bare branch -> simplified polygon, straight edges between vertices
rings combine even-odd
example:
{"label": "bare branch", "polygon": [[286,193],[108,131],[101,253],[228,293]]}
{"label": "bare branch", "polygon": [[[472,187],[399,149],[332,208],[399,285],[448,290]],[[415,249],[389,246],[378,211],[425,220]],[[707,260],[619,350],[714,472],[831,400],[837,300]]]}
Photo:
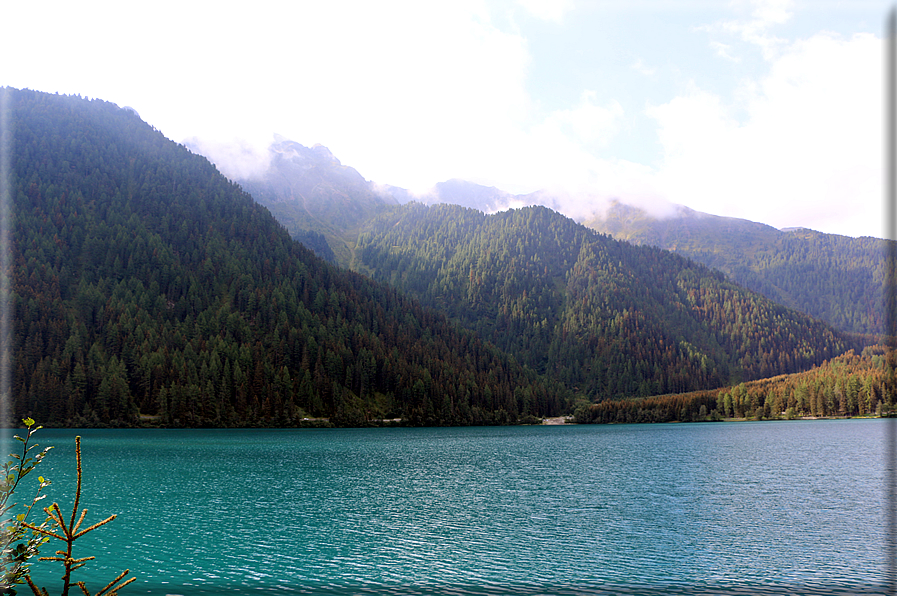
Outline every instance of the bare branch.
{"label": "bare branch", "polygon": [[103,525],[112,521],[118,516],[113,515],[108,518],[93,525],[78,533],[73,536],[73,540]]}
{"label": "bare branch", "polygon": [[81,515],[77,522],[72,528],[72,533],[77,532],[77,531],[81,524],[87,512],[87,509],[83,509],[85,510],[82,510]]}
{"label": "bare branch", "polygon": [[[112,588],[119,581],[126,575],[130,572],[127,568],[124,572],[123,572],[101,590],[94,595],[97,596],[101,596],[108,590]],[[133,581],[137,579],[133,577],[114,589],[116,590]]]}

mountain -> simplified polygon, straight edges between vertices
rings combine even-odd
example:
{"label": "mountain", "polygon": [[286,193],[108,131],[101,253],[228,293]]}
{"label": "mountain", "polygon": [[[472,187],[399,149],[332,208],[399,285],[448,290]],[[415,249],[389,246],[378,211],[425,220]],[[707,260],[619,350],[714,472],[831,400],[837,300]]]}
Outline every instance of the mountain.
{"label": "mountain", "polygon": [[[280,187],[267,179],[268,201],[301,198],[304,217],[343,236],[352,267],[374,279],[336,268],[313,255],[239,185],[227,180],[207,160],[164,138],[132,112],[104,102],[9,89],[15,125],[13,287],[15,305],[13,413],[54,424],[134,424],[143,419],[174,426],[296,425],[318,416],[341,425],[399,417],[417,425],[514,422],[568,411],[573,397],[593,401],[704,389],[807,369],[857,346],[826,325],[731,283],[722,273],[659,248],[614,240],[545,207],[530,207],[491,214],[454,205],[392,204],[322,147],[308,149],[284,140],[269,172],[284,172]],[[444,185],[445,190],[501,199],[498,194],[461,183]],[[310,244],[324,235],[306,227]]]}
{"label": "mountain", "polygon": [[366,225],[358,239],[355,260],[360,270],[418,298],[425,305],[440,310],[541,373],[566,384],[590,400],[690,391],[803,370],[846,351],[846,339],[824,324],[729,282],[722,273],[664,250],[648,246],[634,246],[589,229],[545,207],[529,207],[487,215],[479,211],[446,204],[427,206],[412,203],[383,212]]}
{"label": "mountain", "polygon": [[486,212],[492,212],[505,209],[517,198],[511,194],[493,187],[488,187],[460,179],[452,179],[444,182],[437,183],[431,191],[418,199],[419,202],[429,205],[440,203],[449,203]]}
{"label": "mountain", "polygon": [[[556,326],[569,327],[561,315],[567,307],[568,287],[571,266],[578,262],[579,254],[566,254],[580,249],[585,228],[565,232],[573,244],[536,241],[523,248],[522,239],[553,233],[526,223],[502,221],[517,237],[504,250],[512,261],[497,263],[490,261],[491,243],[507,243],[506,239],[490,240],[458,236],[456,228],[468,226],[485,211],[494,211],[512,204],[558,204],[559,198],[545,191],[519,196],[459,179],[437,184],[431,192],[417,197],[397,187],[378,187],[379,191],[406,205],[398,210],[385,207],[355,237],[347,229],[339,242],[350,249],[337,262],[411,293],[429,306],[442,310],[456,321],[511,353],[520,361],[594,399],[682,391],[691,388],[718,386],[732,381],[801,370],[847,348],[846,338],[813,327],[806,317],[787,333],[814,336],[802,347],[782,338],[775,316],[756,316],[756,312],[770,313],[771,306],[755,306],[756,297],[736,297],[737,289],[716,290],[710,301],[724,300],[741,305],[736,308],[755,313],[738,317],[737,330],[723,319],[735,312],[727,305],[725,317],[717,306],[714,323],[696,319],[684,324],[682,313],[694,310],[677,295],[687,284],[655,291],[657,298],[650,304],[643,303],[641,286],[655,283],[652,273],[632,275],[621,262],[613,265],[614,272],[628,279],[625,300],[597,307],[602,315],[571,315],[584,330],[558,340]],[[648,350],[630,329],[625,339],[605,337],[611,329],[603,318],[613,321],[632,312],[650,313],[652,333],[657,333],[658,343]],[[458,261],[458,249],[479,266],[500,267],[490,273],[488,298],[473,307],[463,296],[466,273],[452,270],[472,266]],[[526,285],[527,295],[540,295],[543,310],[508,325],[507,312],[520,312],[520,299],[497,295],[494,286],[510,284],[519,291]],[[557,264],[556,270],[530,276],[514,251],[525,250],[528,258]],[[592,283],[583,302],[587,304],[608,289]],[[554,212],[550,226],[578,226],[573,221]],[[758,235],[775,229],[755,224],[742,235]],[[432,206],[431,215],[418,217],[421,204]],[[480,212],[448,207],[446,203],[472,206]],[[485,221],[519,217],[514,214],[488,216]],[[602,346],[597,352],[583,347],[583,341]],[[766,345],[759,346],[758,335],[767,335]],[[627,248],[603,248],[604,252],[627,251]],[[662,257],[651,257],[661,269]],[[347,188],[342,189],[343,196],[352,196]],[[632,218],[644,217],[632,209]],[[732,240],[732,230],[724,238]],[[646,257],[633,257],[634,263]],[[677,260],[674,269],[683,267]]]}
{"label": "mountain", "polygon": [[[294,240],[269,212],[204,158],[165,138],[131,111],[103,101],[5,88],[15,137],[11,167],[14,217],[12,296],[15,312],[12,339],[11,421],[29,416],[49,425],[133,425],[141,421],[174,426],[289,426],[307,424],[310,417],[329,417],[331,424],[355,425],[398,416],[416,424],[458,424],[510,422],[566,412],[569,390],[540,378],[491,345],[396,290],[328,264]],[[325,185],[336,161],[322,147],[307,153],[286,144],[281,169],[302,168]],[[352,169],[344,169],[341,184],[353,184],[379,208]],[[334,215],[309,201],[308,214]]]}
{"label": "mountain", "polygon": [[[233,179],[270,211],[285,226],[292,236],[313,250],[322,258],[349,268],[354,267],[354,245],[361,225],[387,207],[414,202],[430,205],[442,203],[454,204],[493,213],[514,206],[537,204],[557,207],[555,197],[543,191],[526,195],[514,195],[498,189],[459,179],[454,179],[438,183],[428,192],[417,194],[400,187],[368,181],[355,169],[344,165],[325,146],[317,145],[310,148],[275,134],[275,140],[267,149],[271,159],[263,173]],[[196,141],[187,144],[194,152],[201,153],[206,149],[202,143]]]}
{"label": "mountain", "polygon": [[672,251],[725,272],[734,282],[761,293],[775,301],[825,321],[844,331],[860,334],[883,334],[885,329],[883,302],[885,241],[874,238],[853,238],[823,233],[801,228],[782,230],[746,220],[709,215],[680,206],[672,217],[657,218],[636,207],[615,203],[606,212],[583,222],[590,228],[636,244],[649,245]]}
{"label": "mountain", "polygon": [[[268,208],[293,236],[313,248],[320,256],[345,263],[350,260],[351,240],[361,223],[369,219],[384,207],[398,203],[392,196],[378,191],[373,183],[366,180],[353,168],[343,165],[326,147],[319,145],[310,148],[278,136],[269,148],[271,159],[267,169],[261,176],[235,180],[260,203]],[[321,244],[315,249],[315,233],[326,239],[332,255]]]}
{"label": "mountain", "polygon": [[[818,318],[845,332],[874,337],[884,332],[882,287],[884,283],[883,240],[871,238],[850,238],[802,229],[778,230],[770,226],[741,219],[713,216],[675,205],[673,215],[657,218],[641,208],[615,201],[605,209],[578,220],[592,229],[632,243],[650,245],[670,250],[726,273],[732,281],[793,309]],[[308,218],[308,209],[299,206],[281,180],[280,171],[290,169],[277,160],[262,181],[240,181],[261,203],[266,204],[291,233],[320,255],[351,269],[365,270],[356,259],[355,244],[360,224],[392,204],[421,203],[428,205],[447,203],[491,213],[513,207],[541,205],[560,212],[569,201],[545,190],[519,195],[458,179],[438,183],[432,190],[419,196],[399,187],[368,183],[353,169],[351,177],[342,173],[348,168],[332,157],[318,158],[315,168],[291,169],[297,187],[316,189],[316,200],[325,205],[337,204],[341,206]],[[298,153],[315,154],[313,150],[282,139],[273,148],[287,147]],[[353,213],[354,219],[347,226],[344,213]]]}

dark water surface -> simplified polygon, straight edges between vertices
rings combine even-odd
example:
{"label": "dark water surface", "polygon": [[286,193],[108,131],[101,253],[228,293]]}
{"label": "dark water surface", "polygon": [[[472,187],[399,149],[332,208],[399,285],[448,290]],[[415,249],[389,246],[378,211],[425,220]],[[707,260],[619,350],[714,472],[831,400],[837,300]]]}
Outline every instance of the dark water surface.
{"label": "dark water surface", "polygon": [[[121,594],[507,594],[766,594],[880,593],[884,572],[884,463],[885,419],[704,424],[418,429],[264,430],[40,430],[39,443],[57,446],[39,472],[53,481],[49,496],[70,511],[74,489],[74,435],[83,435],[84,479],[82,507],[88,507],[88,524],[116,512],[118,519],[76,542],[75,556],[97,555],[79,573],[93,593],[126,567],[139,579]],[[34,566],[37,582],[58,594],[60,570],[45,561]]]}

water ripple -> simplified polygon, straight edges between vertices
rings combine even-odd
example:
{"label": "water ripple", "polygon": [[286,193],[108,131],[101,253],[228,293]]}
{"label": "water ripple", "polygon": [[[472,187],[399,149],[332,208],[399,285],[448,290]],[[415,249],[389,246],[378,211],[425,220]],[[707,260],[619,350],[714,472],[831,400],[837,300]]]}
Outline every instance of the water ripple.
{"label": "water ripple", "polygon": [[[478,429],[397,429],[300,431],[84,431],[85,505],[92,512],[122,514],[112,525],[84,538],[84,550],[99,557],[82,575],[93,585],[127,567],[139,578],[131,594],[352,594],[437,595],[770,594],[876,593],[883,570],[880,450],[884,426],[880,420],[801,423]],[[55,488],[67,485],[74,471],[59,454],[65,451],[66,431],[48,431],[45,443],[58,445],[46,474]],[[58,572],[38,578],[51,588]]]}

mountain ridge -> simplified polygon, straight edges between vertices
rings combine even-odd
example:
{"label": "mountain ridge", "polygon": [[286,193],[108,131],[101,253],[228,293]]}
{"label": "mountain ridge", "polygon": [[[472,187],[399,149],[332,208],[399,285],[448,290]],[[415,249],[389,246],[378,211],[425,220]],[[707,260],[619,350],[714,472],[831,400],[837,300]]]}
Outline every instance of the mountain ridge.
{"label": "mountain ridge", "polygon": [[[880,335],[884,330],[881,285],[883,281],[883,240],[865,237],[857,239],[818,232],[804,228],[781,230],[759,222],[698,212],[684,205],[673,205],[661,216],[653,215],[643,208],[616,200],[596,205],[591,215],[575,219],[588,227],[634,244],[647,244],[675,252],[722,271],[735,282],[796,310],[821,319],[846,332],[869,336]],[[418,196],[396,186],[367,184],[393,205],[416,202],[428,205],[447,203],[492,213],[510,208],[539,204],[561,212],[564,200],[554,193],[545,190],[519,195],[467,181],[455,179],[439,183],[429,192]],[[363,216],[348,223],[340,222],[341,214],[334,214],[335,219],[302,223],[267,193],[252,195],[270,209],[296,238],[310,231],[323,234],[335,253],[334,260],[345,267],[368,272],[358,259],[355,248]],[[360,209],[369,220],[391,206],[385,202],[366,210],[362,196]],[[339,195],[352,202],[353,191],[346,186]],[[240,181],[251,193],[258,183],[251,181]],[[796,285],[799,280],[809,288],[805,290]],[[837,258],[838,250],[850,257]]]}
{"label": "mountain ridge", "polygon": [[12,331],[13,371],[7,424],[30,415],[48,426],[132,426],[148,420],[166,426],[303,426],[308,418],[328,418],[330,424],[357,426],[400,417],[407,424],[509,424],[568,411],[568,390],[545,382],[494,347],[392,288],[326,263],[289,236],[285,228],[238,185],[226,179],[210,162],[168,139],[127,110],[107,102],[4,88],[16,132],[13,162],[12,298],[16,314]]}
{"label": "mountain ridge", "polygon": [[511,353],[520,361],[579,390],[589,400],[685,391],[801,370],[841,353],[848,345],[828,327],[728,282],[722,273],[662,249],[631,245],[591,230],[543,206],[529,207],[486,215],[474,209],[444,204],[429,206],[411,203],[383,212],[367,225],[358,239],[358,262],[375,279],[386,282],[447,313],[454,320]]}
{"label": "mountain ridge", "polygon": [[769,297],[774,300],[828,322],[838,328],[851,333],[879,336],[885,332],[884,312],[885,252],[887,241],[871,237],[855,238],[824,233],[804,228],[777,229],[767,225],[736,218],[728,218],[695,212],[687,208],[679,209],[677,217],[656,218],[635,207],[615,204],[603,214],[583,222],[590,228],[636,244],[646,244],[673,251],[724,272],[735,282]]}
{"label": "mountain ridge", "polygon": [[342,230],[355,265],[381,281],[329,265],[289,237],[288,230],[240,186],[224,178],[207,160],[166,139],[131,112],[101,101],[5,89],[12,95],[16,126],[14,284],[17,317],[14,332],[13,416],[36,416],[51,425],[134,425],[142,417],[175,426],[302,425],[305,418],[329,418],[332,423],[352,426],[395,417],[411,424],[513,423],[568,412],[573,399],[592,401],[716,387],[743,379],[803,370],[854,347],[835,330],[730,283],[723,273],[661,249],[614,240],[543,206],[491,213],[450,205],[372,203],[373,218],[355,214],[356,237],[340,211],[369,198],[370,184],[325,149],[283,145],[282,172],[312,172],[297,183],[315,187],[325,205],[309,204],[327,224]]}

